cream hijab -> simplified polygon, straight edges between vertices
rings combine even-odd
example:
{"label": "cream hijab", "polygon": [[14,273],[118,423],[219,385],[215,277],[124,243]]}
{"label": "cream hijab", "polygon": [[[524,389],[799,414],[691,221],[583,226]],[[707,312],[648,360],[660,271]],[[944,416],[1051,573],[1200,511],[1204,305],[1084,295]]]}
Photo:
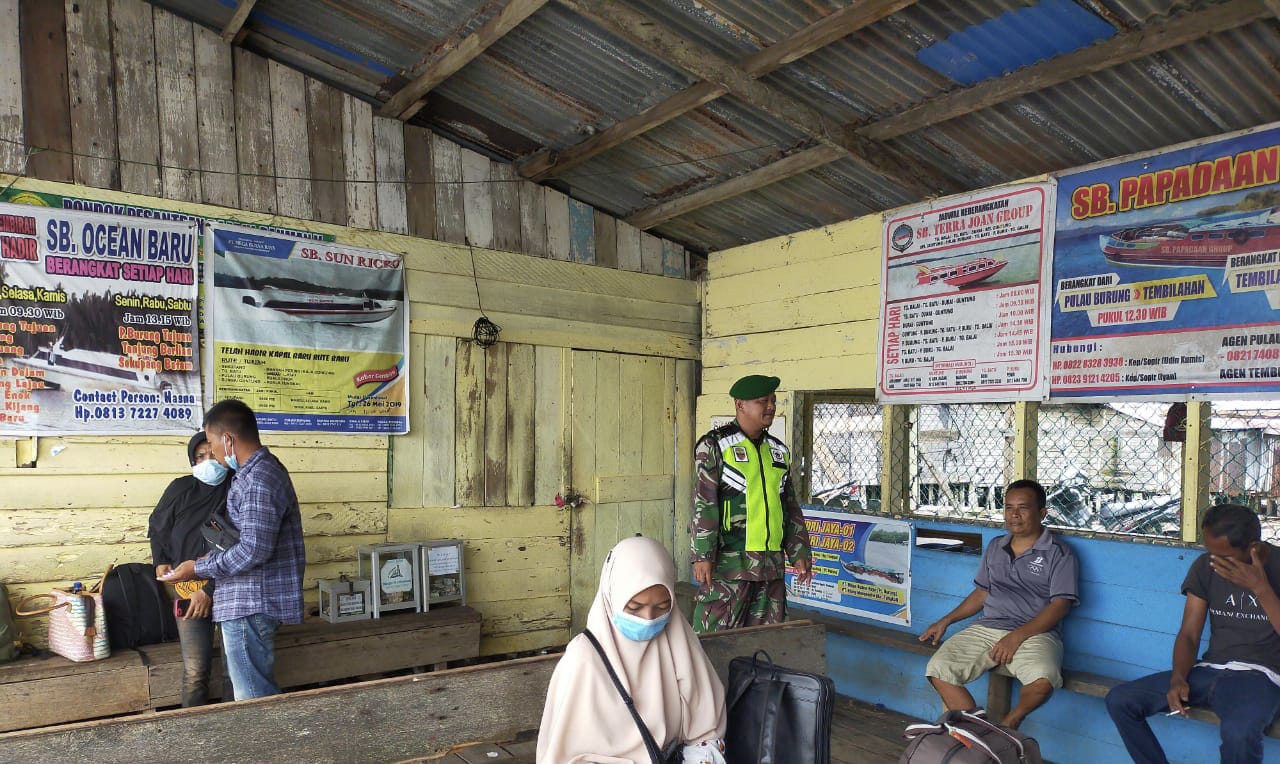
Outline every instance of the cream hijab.
{"label": "cream hijab", "polygon": [[[684,616],[674,606],[674,566],[670,553],[654,539],[638,536],[617,543],[603,565],[599,589],[588,614],[587,627],[594,634],[659,747],[677,739],[683,743],[696,743],[723,737],[726,724],[723,686]],[[538,764],[649,764],[650,760],[639,731],[611,680],[600,658],[584,634],[571,640],[550,681],[536,752]],[[665,585],[672,597],[671,619],[662,633],[644,643],[624,638],[612,624],[612,617],[636,595],[655,584]]]}

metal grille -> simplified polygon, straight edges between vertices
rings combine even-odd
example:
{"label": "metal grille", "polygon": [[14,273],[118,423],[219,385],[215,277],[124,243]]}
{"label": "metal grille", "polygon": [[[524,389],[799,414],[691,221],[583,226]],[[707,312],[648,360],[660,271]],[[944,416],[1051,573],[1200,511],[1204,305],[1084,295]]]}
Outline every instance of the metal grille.
{"label": "metal grille", "polygon": [[1182,442],[1165,440],[1166,420],[1172,411],[1170,402],[1147,402],[1096,404],[1069,403],[1044,403],[1039,410],[1037,477],[1049,494],[1048,525],[1124,534],[1177,537],[1180,533],[1181,511]]}
{"label": "metal grille", "polygon": [[912,459],[912,502],[917,514],[954,518],[1001,520],[1003,507],[1003,488],[1009,481],[1013,462],[1013,404],[937,404],[917,406],[914,410],[911,426],[911,444],[907,457]]}
{"label": "metal grille", "polygon": [[1277,452],[1280,447],[1280,401],[1220,401],[1211,404],[1209,493],[1212,504],[1237,503],[1250,507],[1261,515],[1264,539],[1274,540],[1280,537],[1280,493]]}
{"label": "metal grille", "polygon": [[815,402],[812,407],[810,466],[810,503],[850,510],[876,510],[880,508],[882,455],[881,451],[882,411],[878,404],[858,402]]}

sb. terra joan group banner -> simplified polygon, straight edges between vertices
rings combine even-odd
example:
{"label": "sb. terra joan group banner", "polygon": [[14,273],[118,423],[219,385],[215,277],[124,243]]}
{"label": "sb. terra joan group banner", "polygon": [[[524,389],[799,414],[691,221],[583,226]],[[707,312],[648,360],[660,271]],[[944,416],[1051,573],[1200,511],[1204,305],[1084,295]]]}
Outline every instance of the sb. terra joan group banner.
{"label": "sb. terra joan group banner", "polygon": [[1043,357],[1048,337],[1043,286],[1047,279],[1052,232],[1048,224],[1054,190],[1053,184],[1023,184],[956,196],[906,208],[885,218],[877,398],[882,401],[908,403],[1039,400],[1046,392]]}
{"label": "sb. terra joan group banner", "polygon": [[1188,397],[1198,394],[1256,396],[1280,393],[1280,127],[1273,126],[1155,152],[1132,159],[1090,167],[1060,177],[1053,279],[1051,397],[1064,398],[1133,396]]}
{"label": "sb. terra joan group banner", "polygon": [[794,573],[789,570],[786,578],[789,602],[795,605],[903,625],[910,625],[910,574],[912,529],[908,523],[885,518],[836,512],[806,505],[803,509],[811,545],[813,577],[807,584],[798,583]]}
{"label": "sb. terra joan group banner", "polygon": [[218,398],[239,397],[255,410],[260,428],[270,430],[384,434],[401,434],[408,431],[407,361],[408,313],[402,257],[396,254],[307,239],[256,229],[216,223],[206,226],[205,252],[211,253],[210,294],[212,384]]}
{"label": "sb. terra joan group banner", "polygon": [[197,292],[196,268],[198,236],[195,224],[66,211],[27,205],[0,204],[0,435],[187,433],[199,426],[203,414],[195,323]]}

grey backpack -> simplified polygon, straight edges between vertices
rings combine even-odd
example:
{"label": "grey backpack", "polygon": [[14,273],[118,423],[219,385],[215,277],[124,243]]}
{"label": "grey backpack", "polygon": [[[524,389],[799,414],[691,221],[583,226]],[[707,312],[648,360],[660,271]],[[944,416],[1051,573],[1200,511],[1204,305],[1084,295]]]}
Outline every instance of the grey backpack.
{"label": "grey backpack", "polygon": [[900,759],[898,764],[939,764],[944,761],[950,764],[1044,764],[1038,744],[1035,739],[987,719],[983,711],[947,711],[933,724],[924,723],[909,725],[903,735],[910,743]]}

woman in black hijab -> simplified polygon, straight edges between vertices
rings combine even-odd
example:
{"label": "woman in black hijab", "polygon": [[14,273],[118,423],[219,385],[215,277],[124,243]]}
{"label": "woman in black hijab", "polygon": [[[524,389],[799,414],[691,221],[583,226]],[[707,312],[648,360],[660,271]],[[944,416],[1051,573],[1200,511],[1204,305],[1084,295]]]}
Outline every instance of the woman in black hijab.
{"label": "woman in black hijab", "polygon": [[[185,560],[197,559],[207,553],[208,549],[200,529],[214,511],[224,511],[230,482],[227,468],[211,457],[211,449],[204,432],[200,430],[188,442],[188,454],[193,473],[176,479],[167,488],[150,517],[148,535],[150,539],[156,575],[161,576],[173,566]],[[190,601],[186,614],[177,621],[184,666],[182,705],[186,707],[207,704],[214,627],[211,617],[214,581],[197,581],[178,584],[178,595]]]}

